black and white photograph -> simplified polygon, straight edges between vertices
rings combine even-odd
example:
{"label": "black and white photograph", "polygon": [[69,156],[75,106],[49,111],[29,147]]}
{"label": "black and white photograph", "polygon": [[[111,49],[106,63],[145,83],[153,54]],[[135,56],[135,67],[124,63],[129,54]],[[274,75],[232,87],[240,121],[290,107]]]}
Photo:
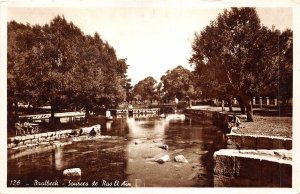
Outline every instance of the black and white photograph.
{"label": "black and white photograph", "polygon": [[101,2],[87,1],[44,1],[0,1],[1,11],[1,100],[1,157],[5,158],[1,167],[1,193],[52,192],[70,193],[69,188],[97,193],[117,191],[130,193],[134,189],[155,189],[161,193],[164,188],[181,189],[185,193],[203,193],[202,189],[217,190],[221,193],[244,193],[252,189],[257,193],[272,193],[276,192],[299,193],[297,162],[296,144],[297,108],[296,72],[300,69],[294,62],[298,60],[294,55],[299,27],[295,18],[300,6],[299,1],[262,1],[258,4],[218,1],[105,0]]}

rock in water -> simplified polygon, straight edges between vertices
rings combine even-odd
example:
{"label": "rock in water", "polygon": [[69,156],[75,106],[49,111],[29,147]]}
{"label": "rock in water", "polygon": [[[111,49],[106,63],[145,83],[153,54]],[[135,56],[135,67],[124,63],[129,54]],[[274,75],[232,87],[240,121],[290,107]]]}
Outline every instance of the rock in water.
{"label": "rock in water", "polygon": [[169,155],[165,155],[155,160],[157,162],[161,164],[168,161],[170,159]]}
{"label": "rock in water", "polygon": [[175,161],[178,162],[184,163],[188,163],[187,159],[182,155],[179,155],[175,156]]}
{"label": "rock in water", "polygon": [[63,176],[66,177],[76,177],[81,176],[81,169],[79,168],[72,168],[70,169],[65,169],[63,172]]}
{"label": "rock in water", "polygon": [[168,150],[168,145],[162,145],[160,146],[157,147],[167,150]]}
{"label": "rock in water", "polygon": [[92,137],[96,136],[97,133],[96,132],[94,128],[92,128],[92,129],[89,133],[90,136]]}

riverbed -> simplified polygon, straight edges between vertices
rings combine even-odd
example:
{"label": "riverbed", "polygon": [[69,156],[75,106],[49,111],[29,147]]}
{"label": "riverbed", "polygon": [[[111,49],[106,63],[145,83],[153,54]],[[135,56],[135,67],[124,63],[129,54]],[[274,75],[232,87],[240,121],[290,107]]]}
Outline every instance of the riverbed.
{"label": "riverbed", "polygon": [[[209,122],[205,121],[195,121],[186,118],[181,114],[169,114],[164,118],[154,115],[140,115],[133,117],[114,117],[112,121],[106,121],[101,117],[96,116],[92,118],[92,122],[101,124],[101,136],[93,138],[69,138],[44,147],[29,148],[17,154],[13,152],[8,152],[8,186],[19,186],[23,187],[40,186],[45,186],[53,182],[53,186],[66,187],[70,186],[89,187],[93,186],[104,187],[119,186],[142,187],[213,187],[214,183],[213,176],[213,154],[215,151],[226,147],[226,139],[224,134]],[[81,168],[82,175],[71,182],[62,175],[64,170],[70,168]],[[188,162],[186,163],[177,162],[173,159],[179,155],[183,155]],[[163,163],[155,161],[165,155],[169,155],[169,160]],[[12,184],[12,180],[18,180],[18,185]]]}

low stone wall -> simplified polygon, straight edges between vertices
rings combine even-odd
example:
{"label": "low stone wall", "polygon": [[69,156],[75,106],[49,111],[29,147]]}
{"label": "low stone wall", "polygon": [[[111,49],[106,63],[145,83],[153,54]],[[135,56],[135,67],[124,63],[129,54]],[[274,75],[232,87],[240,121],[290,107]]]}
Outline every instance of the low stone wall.
{"label": "low stone wall", "polygon": [[53,141],[69,137],[69,136],[79,134],[80,130],[82,135],[87,134],[93,129],[94,129],[97,134],[100,134],[100,130],[101,126],[99,125],[93,125],[95,126],[80,128],[82,129],[73,129],[61,130],[53,132],[49,132],[33,134],[30,135],[18,136],[11,137],[7,139],[7,147],[8,149],[13,148],[19,146],[34,144],[42,142]]}
{"label": "low stone wall", "polygon": [[[221,130],[226,133],[228,133],[230,132],[227,126],[228,121],[232,120],[232,115],[234,114],[229,114],[225,112],[219,112],[210,110],[194,109],[186,109],[182,112],[188,117],[193,118],[199,120],[199,121],[204,120],[208,121],[219,128]],[[245,119],[247,119],[246,115],[240,114],[236,114],[235,112],[235,114],[242,122],[247,120]]]}
{"label": "low stone wall", "polygon": [[227,142],[230,148],[247,149],[285,149],[289,150],[292,149],[292,139],[290,138],[278,137],[272,136],[252,135],[238,134],[231,132],[233,133],[227,134],[228,140]]}
{"label": "low stone wall", "polygon": [[214,123],[214,116],[215,112],[208,110],[201,110],[189,109],[185,109],[183,112],[184,115],[185,113],[185,116],[196,119],[200,120],[198,121],[205,120],[209,122]]}
{"label": "low stone wall", "polygon": [[214,153],[215,166],[214,167],[214,186],[217,187],[292,187],[292,163],[291,159],[292,153],[288,150],[241,150],[227,149],[225,150],[220,150]]}

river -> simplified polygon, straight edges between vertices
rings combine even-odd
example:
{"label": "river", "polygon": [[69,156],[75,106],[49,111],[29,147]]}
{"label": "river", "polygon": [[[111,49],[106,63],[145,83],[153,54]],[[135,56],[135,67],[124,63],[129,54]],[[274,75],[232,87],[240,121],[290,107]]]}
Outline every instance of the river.
{"label": "river", "polygon": [[[170,114],[163,118],[153,115],[143,115],[132,117],[116,117],[111,121],[107,121],[102,117],[96,117],[92,118],[92,122],[101,124],[101,132],[102,138],[88,138],[82,141],[72,141],[72,138],[63,140],[57,144],[49,146],[33,148],[28,148],[20,152],[8,152],[8,179],[7,186],[14,186],[27,187],[36,186],[46,186],[53,182],[62,187],[73,186],[104,186],[108,187],[113,186],[150,187],[213,187],[213,155],[214,151],[226,147],[226,141],[223,133],[207,121],[195,121],[184,118],[184,115],[178,114]],[[82,173],[80,178],[71,183],[62,177],[63,171],[68,168],[80,168]],[[166,163],[159,163],[155,161],[158,158],[167,154],[170,158]],[[187,159],[188,163],[181,163],[174,160],[176,155],[182,155]],[[167,144],[168,148],[162,146]]]}

